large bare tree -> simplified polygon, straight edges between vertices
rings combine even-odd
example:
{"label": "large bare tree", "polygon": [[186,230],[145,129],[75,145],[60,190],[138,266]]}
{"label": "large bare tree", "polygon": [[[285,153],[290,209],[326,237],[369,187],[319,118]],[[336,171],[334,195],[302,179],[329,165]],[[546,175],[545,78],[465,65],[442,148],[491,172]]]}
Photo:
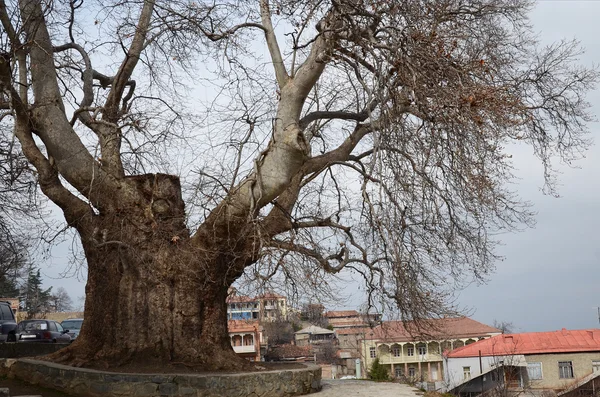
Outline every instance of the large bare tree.
{"label": "large bare tree", "polygon": [[79,340],[51,358],[75,365],[109,365],[165,361],[207,368],[240,368],[245,364],[233,354],[227,332],[226,299],[228,287],[242,276],[259,282],[275,278],[298,288],[327,286],[327,275],[350,271],[364,277],[370,303],[393,303],[405,318],[416,320],[444,312],[454,287],[468,279],[485,277],[494,264],[494,233],[531,223],[531,211],[510,189],[512,170],[509,150],[513,144],[529,144],[545,166],[548,188],[553,189],[552,158],[571,161],[587,147],[586,124],[590,119],[584,96],[597,80],[596,72],[577,65],[578,43],[564,42],[541,48],[532,33],[526,16],[533,4],[526,0],[232,0],[210,1],[156,0],[86,3],[82,1],[0,0],[0,73],[1,101],[24,155],[35,168],[42,192],[62,209],[68,225],[77,230],[88,263],[85,321]]}

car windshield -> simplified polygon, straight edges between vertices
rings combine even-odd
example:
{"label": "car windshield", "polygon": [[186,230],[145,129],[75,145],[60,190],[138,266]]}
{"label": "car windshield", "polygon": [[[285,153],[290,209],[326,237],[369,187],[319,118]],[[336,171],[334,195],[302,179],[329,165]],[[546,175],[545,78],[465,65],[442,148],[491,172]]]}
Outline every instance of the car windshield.
{"label": "car windshield", "polygon": [[21,331],[42,330],[47,330],[48,326],[46,322],[44,321],[27,321],[19,323],[17,329]]}
{"label": "car windshield", "polygon": [[81,329],[82,323],[84,321],[78,320],[66,320],[68,321],[63,321],[61,324],[64,329],[71,330],[77,330]]}

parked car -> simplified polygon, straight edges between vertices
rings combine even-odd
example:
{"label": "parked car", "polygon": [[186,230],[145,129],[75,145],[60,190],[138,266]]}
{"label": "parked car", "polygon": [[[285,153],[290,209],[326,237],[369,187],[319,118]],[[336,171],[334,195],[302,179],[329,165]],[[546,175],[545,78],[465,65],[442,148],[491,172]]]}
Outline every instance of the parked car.
{"label": "parked car", "polygon": [[71,337],[71,341],[74,341],[78,336],[80,332],[83,323],[83,319],[81,318],[74,318],[72,319],[68,319],[61,322],[61,324],[64,330],[68,331],[67,334]]}
{"label": "parked car", "polygon": [[22,342],[51,343],[71,343],[71,338],[58,322],[51,320],[42,319],[40,320],[27,320],[19,322],[16,329],[16,336],[17,342]]}
{"label": "parked car", "polygon": [[9,302],[0,301],[0,343],[8,341],[13,341],[15,340],[14,336],[17,325],[15,317]]}

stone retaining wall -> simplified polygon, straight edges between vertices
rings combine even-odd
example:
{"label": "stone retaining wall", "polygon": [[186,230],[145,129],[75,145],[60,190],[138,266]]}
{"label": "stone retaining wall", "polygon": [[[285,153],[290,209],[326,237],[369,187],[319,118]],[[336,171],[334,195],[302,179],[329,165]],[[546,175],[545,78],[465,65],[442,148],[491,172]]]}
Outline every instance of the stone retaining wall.
{"label": "stone retaining wall", "polygon": [[321,369],[314,365],[308,365],[302,369],[296,369],[235,374],[153,374],[127,374],[107,372],[72,367],[30,359],[0,359],[0,372],[9,377],[19,379],[26,382],[80,396],[101,397],[126,397],[130,396],[151,397],[173,396],[200,397],[248,397],[278,397],[304,395],[321,390]]}

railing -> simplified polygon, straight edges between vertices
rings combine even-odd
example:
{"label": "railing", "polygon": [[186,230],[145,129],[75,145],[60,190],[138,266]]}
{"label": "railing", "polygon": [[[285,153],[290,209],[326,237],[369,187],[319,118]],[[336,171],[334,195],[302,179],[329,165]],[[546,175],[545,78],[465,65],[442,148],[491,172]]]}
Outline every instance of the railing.
{"label": "railing", "polygon": [[409,356],[405,354],[401,356],[395,356],[392,354],[389,353],[385,354],[379,354],[380,361],[383,363],[404,363],[427,362],[433,362],[442,361],[442,356],[438,354],[434,353],[430,353],[423,355],[416,354],[412,356]]}
{"label": "railing", "polygon": [[246,346],[233,346],[234,352],[237,353],[254,353],[255,351],[255,346],[253,345],[250,345]]}

